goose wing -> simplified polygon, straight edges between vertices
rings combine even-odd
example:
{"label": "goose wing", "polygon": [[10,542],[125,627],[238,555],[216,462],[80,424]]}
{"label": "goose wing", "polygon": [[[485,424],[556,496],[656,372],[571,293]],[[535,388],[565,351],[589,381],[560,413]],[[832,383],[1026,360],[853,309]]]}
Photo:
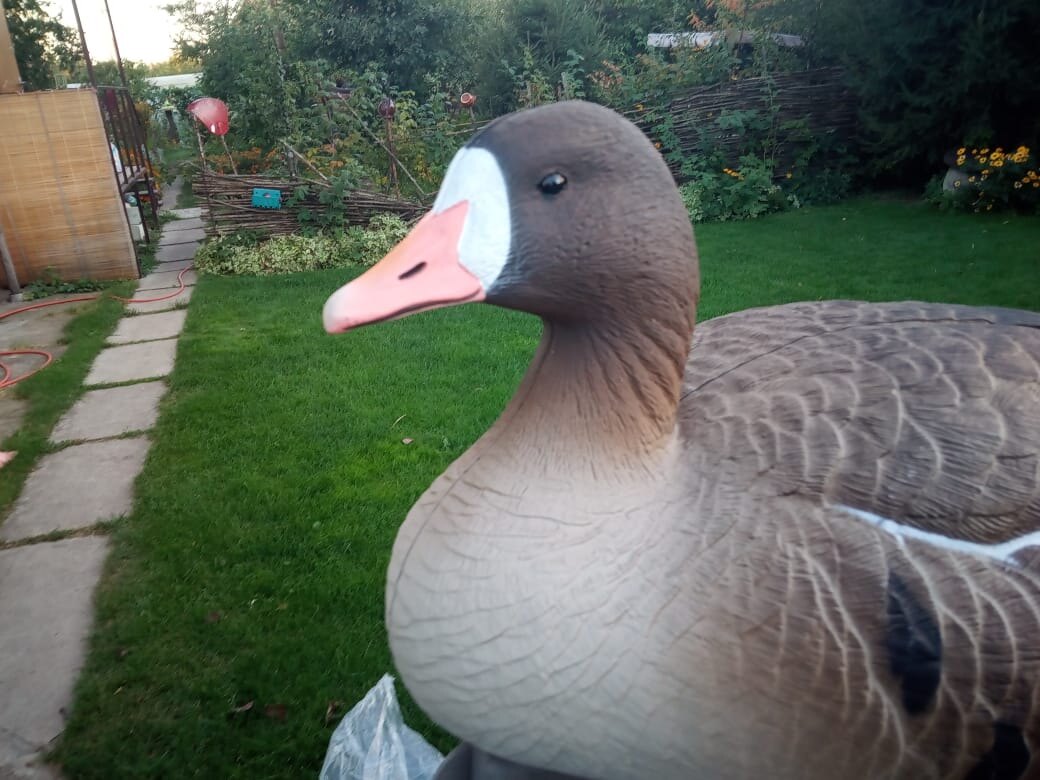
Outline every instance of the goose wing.
{"label": "goose wing", "polygon": [[687,364],[679,422],[687,444],[728,467],[742,469],[749,488],[762,495],[801,495],[819,502],[956,540],[988,545],[1013,543],[1035,533],[1040,545],[1040,314],[1013,310],[919,303],[875,304],[832,300],[742,311],[699,324]]}

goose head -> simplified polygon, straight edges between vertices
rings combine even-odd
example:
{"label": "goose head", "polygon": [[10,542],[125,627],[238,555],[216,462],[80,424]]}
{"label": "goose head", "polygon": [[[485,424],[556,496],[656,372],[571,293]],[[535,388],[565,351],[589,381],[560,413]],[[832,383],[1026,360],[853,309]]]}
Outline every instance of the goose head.
{"label": "goose head", "polygon": [[611,110],[575,100],[523,111],[498,119],[472,139],[452,160],[433,208],[395,249],[369,271],[331,295],[323,310],[325,330],[333,334],[435,308],[480,301],[530,313],[562,327],[593,326],[608,333],[661,326],[677,335],[676,359],[684,361],[692,329],[699,286],[696,250],[691,225],[667,166],[650,141],[633,124]]}

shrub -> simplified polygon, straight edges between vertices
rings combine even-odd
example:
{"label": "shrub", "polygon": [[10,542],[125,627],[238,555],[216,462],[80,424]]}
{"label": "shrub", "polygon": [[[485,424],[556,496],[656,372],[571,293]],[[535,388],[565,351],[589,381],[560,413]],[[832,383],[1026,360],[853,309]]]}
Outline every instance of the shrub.
{"label": "shrub", "polygon": [[750,219],[769,213],[799,207],[799,202],[795,196],[785,194],[779,185],[773,181],[770,163],[749,155],[741,158],[739,169],[724,168],[717,170],[700,169],[691,174],[691,179],[680,188],[684,203],[694,223]]}
{"label": "shrub", "polygon": [[367,228],[354,226],[339,234],[291,235],[274,237],[259,244],[256,234],[237,234],[210,240],[200,248],[196,255],[195,264],[199,272],[225,275],[290,273],[334,267],[353,266],[370,266],[383,257],[408,231],[408,227],[398,216],[380,213],[372,218]]}
{"label": "shrub", "polygon": [[939,185],[935,187],[937,193],[932,197],[940,206],[977,212],[1008,209],[1026,212],[1040,213],[1040,162],[1027,146],[1020,146],[1013,152],[1005,152],[1001,146],[994,149],[961,147],[957,152],[956,163],[953,170],[962,174],[953,180],[953,191],[943,191]]}

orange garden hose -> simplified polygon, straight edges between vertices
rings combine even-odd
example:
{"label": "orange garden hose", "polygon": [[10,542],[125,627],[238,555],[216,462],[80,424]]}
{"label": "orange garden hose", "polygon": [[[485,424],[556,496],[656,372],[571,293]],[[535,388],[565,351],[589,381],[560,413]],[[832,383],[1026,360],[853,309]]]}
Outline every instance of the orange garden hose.
{"label": "orange garden hose", "polygon": [[[44,362],[26,373],[13,377],[9,367],[0,360],[0,390],[10,387],[34,375],[51,364],[54,359],[52,354],[43,350],[26,349],[20,350],[0,351],[0,358],[23,355],[33,355],[45,358]],[[51,306],[93,301],[103,297],[99,295],[91,295],[37,303],[0,313],[0,320],[22,313]],[[177,277],[178,287],[174,292],[160,296],[149,298],[124,298],[112,295],[108,297],[126,304],[140,304],[164,301],[180,295],[186,287],[183,281],[183,275],[194,267],[190,266],[181,270]]]}

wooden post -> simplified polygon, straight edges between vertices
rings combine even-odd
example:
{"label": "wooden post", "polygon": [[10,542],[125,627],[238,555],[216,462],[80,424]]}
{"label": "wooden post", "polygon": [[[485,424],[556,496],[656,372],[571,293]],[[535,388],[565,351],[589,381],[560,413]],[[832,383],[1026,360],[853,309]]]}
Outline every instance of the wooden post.
{"label": "wooden post", "polygon": [[389,154],[390,168],[390,180],[393,186],[395,194],[399,199],[401,196],[400,187],[396,163],[397,158],[394,146],[393,129],[392,130],[393,121],[391,117],[385,118],[387,137],[387,146]]}
{"label": "wooden post", "polygon": [[237,169],[230,151],[227,144],[224,136],[220,136],[221,141],[230,163],[234,175],[238,175]]}
{"label": "wooden post", "polygon": [[22,93],[22,82],[7,23],[2,0],[0,0],[0,93]]}
{"label": "wooden post", "polygon": [[23,299],[21,289],[17,277],[12,258],[5,237],[2,225],[0,225],[0,259],[2,262],[7,283],[11,293],[11,302],[18,302]]}
{"label": "wooden post", "polygon": [[204,145],[197,121],[196,120],[195,126],[201,161],[204,170],[207,166],[207,161],[205,156]]}
{"label": "wooden post", "polygon": [[89,79],[90,85],[96,89],[97,84],[92,62],[86,40],[85,34],[76,0],[71,0],[72,5],[81,43],[82,51]]}
{"label": "wooden post", "polygon": [[108,0],[104,0],[104,5],[110,28],[118,70],[123,88],[129,92],[130,88],[126,75],[122,57],[119,49],[117,37],[110,9]]}

